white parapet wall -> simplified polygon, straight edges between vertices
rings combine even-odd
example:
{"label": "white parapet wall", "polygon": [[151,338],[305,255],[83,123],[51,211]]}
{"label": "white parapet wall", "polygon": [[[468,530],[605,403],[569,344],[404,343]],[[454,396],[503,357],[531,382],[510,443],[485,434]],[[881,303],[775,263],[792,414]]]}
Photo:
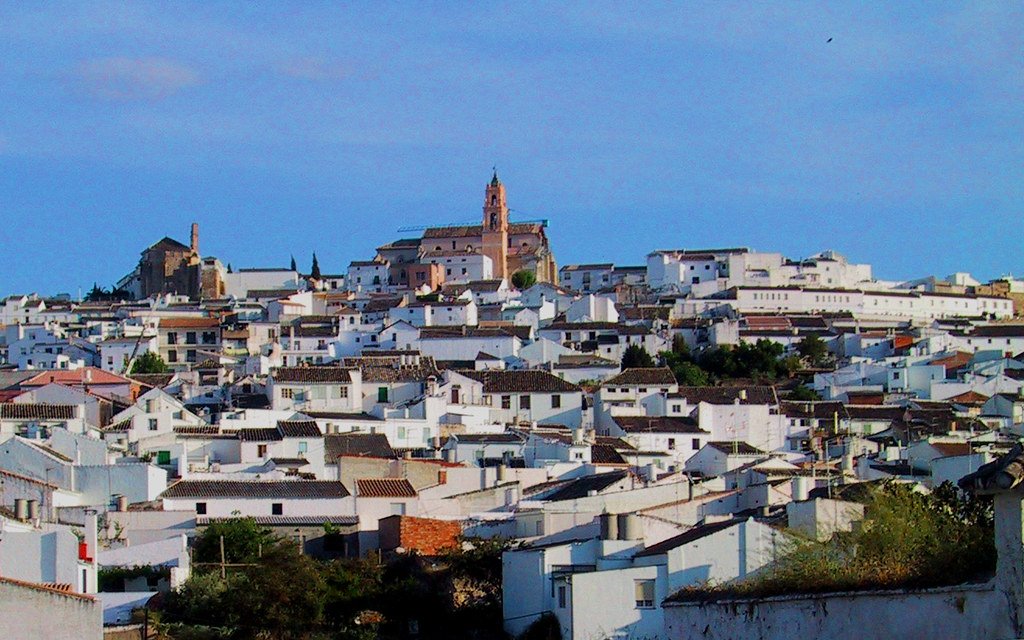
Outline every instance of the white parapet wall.
{"label": "white parapet wall", "polygon": [[691,602],[664,602],[664,614],[666,638],[682,640],[699,637],[705,640],[786,640],[794,638],[827,638],[831,640],[867,640],[897,638],[901,640],[935,640],[939,638],[1016,638],[1005,595],[989,583],[920,590],[894,590],[771,597],[762,599],[732,599],[709,603]]}

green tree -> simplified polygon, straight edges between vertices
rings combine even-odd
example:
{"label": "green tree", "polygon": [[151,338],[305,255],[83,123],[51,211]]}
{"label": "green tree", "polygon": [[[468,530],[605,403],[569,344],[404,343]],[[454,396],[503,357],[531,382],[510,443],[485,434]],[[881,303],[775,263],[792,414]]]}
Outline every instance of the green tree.
{"label": "green tree", "polygon": [[797,351],[802,358],[812,367],[821,367],[827,365],[829,358],[829,352],[826,343],[819,336],[813,335],[808,335],[801,339],[796,346]]}
{"label": "green tree", "polygon": [[313,255],[310,276],[313,279],[321,280],[321,273],[316,254],[314,251]]}
{"label": "green tree", "polygon": [[105,300],[110,296],[109,292],[94,282],[94,287],[85,295],[85,301],[89,301],[93,302]]}
{"label": "green tree", "polygon": [[267,551],[279,541],[270,531],[262,527],[251,517],[245,517],[210,523],[195,540],[193,550],[193,561],[200,563],[217,563],[221,561],[220,544],[221,536],[224,540],[225,561],[229,563],[248,563],[255,562],[263,551]]}
{"label": "green tree", "polygon": [[809,387],[802,384],[794,388],[787,398],[788,400],[797,401],[818,401],[822,399],[816,391]]}
{"label": "green tree", "polygon": [[533,271],[523,269],[516,272],[512,275],[511,283],[517,290],[524,290],[529,288],[535,284],[537,280],[536,275]]}
{"label": "green tree", "polygon": [[143,374],[164,373],[170,371],[170,369],[158,353],[148,351],[136,358],[128,375],[137,374]]}
{"label": "green tree", "polygon": [[690,362],[682,362],[671,369],[679,385],[686,386],[707,386],[711,384],[710,378],[707,373],[701,367],[694,363]]}
{"label": "green tree", "polygon": [[640,345],[635,344],[629,346],[625,351],[621,363],[622,370],[629,368],[647,368],[655,366],[654,360],[648,352]]}
{"label": "green tree", "polygon": [[253,636],[287,639],[307,638],[323,624],[325,597],[325,584],[316,561],[301,553],[296,545],[289,542],[282,541],[267,548],[256,563],[243,569],[248,589],[233,591],[229,601],[234,608],[246,613],[239,626],[253,630]]}

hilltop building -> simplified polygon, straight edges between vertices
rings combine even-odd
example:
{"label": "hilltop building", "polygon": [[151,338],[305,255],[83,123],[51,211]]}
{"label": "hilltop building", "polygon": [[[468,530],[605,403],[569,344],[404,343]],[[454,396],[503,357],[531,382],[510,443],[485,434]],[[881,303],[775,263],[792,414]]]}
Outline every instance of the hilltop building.
{"label": "hilltop building", "polygon": [[[558,274],[555,259],[545,233],[546,221],[510,222],[506,188],[495,172],[486,187],[481,225],[432,226],[425,230],[422,237],[398,240],[378,248],[378,255],[373,265],[389,265],[388,276],[391,284],[398,287],[422,285],[426,282],[453,282],[509,278],[520,269],[534,272],[539,282],[557,283]],[[443,271],[426,273],[415,268],[416,264],[434,264],[443,266]],[[378,281],[384,280],[377,274]]]}

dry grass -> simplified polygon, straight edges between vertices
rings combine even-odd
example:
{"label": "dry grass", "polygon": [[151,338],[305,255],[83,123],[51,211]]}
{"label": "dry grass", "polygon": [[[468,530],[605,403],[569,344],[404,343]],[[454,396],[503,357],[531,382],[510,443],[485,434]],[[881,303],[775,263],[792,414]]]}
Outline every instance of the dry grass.
{"label": "dry grass", "polygon": [[705,585],[684,589],[671,597],[678,601],[703,601],[727,598],[756,598],[780,595],[845,591],[923,588],[959,584],[984,578],[995,569],[995,557],[991,504],[959,493],[950,485],[944,485],[929,495],[920,495],[904,485],[888,484],[878,489],[869,500],[865,523],[853,532],[838,534],[825,544],[809,541],[799,543],[781,560],[746,580],[716,585]]}

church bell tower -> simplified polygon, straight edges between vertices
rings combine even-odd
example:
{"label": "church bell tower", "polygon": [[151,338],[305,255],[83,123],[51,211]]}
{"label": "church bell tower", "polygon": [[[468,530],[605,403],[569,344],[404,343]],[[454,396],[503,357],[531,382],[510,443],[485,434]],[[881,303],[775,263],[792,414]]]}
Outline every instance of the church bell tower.
{"label": "church bell tower", "polygon": [[482,242],[482,253],[493,261],[493,278],[510,278],[512,274],[507,273],[508,230],[509,226],[505,187],[498,178],[495,170],[492,179],[485,189],[485,201],[483,209]]}

